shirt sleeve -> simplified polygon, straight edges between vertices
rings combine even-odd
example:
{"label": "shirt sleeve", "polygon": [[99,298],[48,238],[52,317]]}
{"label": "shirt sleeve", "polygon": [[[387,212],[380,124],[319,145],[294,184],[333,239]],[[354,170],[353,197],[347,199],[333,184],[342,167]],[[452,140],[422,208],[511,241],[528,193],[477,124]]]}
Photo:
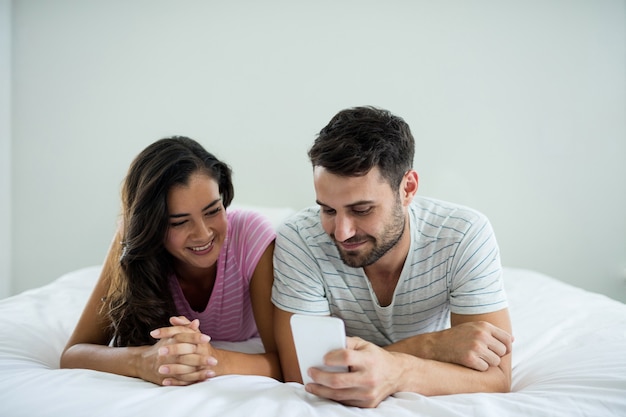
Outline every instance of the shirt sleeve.
{"label": "shirt sleeve", "polygon": [[232,230],[230,236],[240,260],[240,269],[249,282],[262,255],[270,244],[275,238],[276,234],[270,221],[261,214],[251,210],[234,210],[231,214],[231,218],[229,226]]}
{"label": "shirt sleeve", "polygon": [[459,314],[482,314],[501,310],[508,306],[505,294],[499,250],[495,235],[491,225],[485,216],[480,215],[469,229],[458,247],[452,267],[452,281],[450,291],[450,311]]}
{"label": "shirt sleeve", "polygon": [[[312,239],[305,231],[301,231],[295,223],[286,223],[278,230],[274,252],[274,283],[272,293],[272,301],[276,307],[289,312],[316,315],[329,315],[330,311],[322,272],[316,257],[316,251],[321,252]],[[308,239],[312,242],[307,244]]]}

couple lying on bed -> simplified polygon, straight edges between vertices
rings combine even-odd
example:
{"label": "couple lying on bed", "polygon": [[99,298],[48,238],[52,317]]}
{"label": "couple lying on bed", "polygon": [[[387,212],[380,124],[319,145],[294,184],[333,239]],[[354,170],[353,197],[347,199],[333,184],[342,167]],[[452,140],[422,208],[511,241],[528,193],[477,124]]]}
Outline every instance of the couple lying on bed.
{"label": "couple lying on bed", "polygon": [[[132,163],[122,189],[122,217],[97,284],[62,355],[62,368],[86,368],[131,376],[162,385],[187,385],[225,374],[251,374],[302,382],[288,319],[295,313],[338,316],[345,321],[348,348],[327,353],[326,364],[349,367],[347,373],[330,373],[313,367],[307,371],[315,382],[305,385],[308,392],[349,405],[373,408],[390,395],[403,391],[434,395],[469,392],[506,392],[510,390],[512,337],[497,243],[487,218],[468,207],[416,196],[419,175],[413,170],[414,140],[406,121],[382,109],[360,107],[340,111],[318,135],[308,154],[312,163],[317,206],[298,212],[275,231],[269,220],[252,211],[227,209],[234,195],[230,168],[190,138],[175,137],[159,140],[142,151]],[[250,354],[214,348],[210,340],[243,341],[260,336],[266,353]]]}

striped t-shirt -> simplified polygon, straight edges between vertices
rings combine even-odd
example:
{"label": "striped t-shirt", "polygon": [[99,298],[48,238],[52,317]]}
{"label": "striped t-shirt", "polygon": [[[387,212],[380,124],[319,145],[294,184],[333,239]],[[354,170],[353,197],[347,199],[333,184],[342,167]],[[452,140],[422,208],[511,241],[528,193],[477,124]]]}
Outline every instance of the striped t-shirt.
{"label": "striped t-shirt", "polygon": [[170,285],[178,314],[191,319],[200,319],[200,331],[208,335],[214,340],[235,342],[247,340],[258,335],[257,329],[250,301],[249,286],[251,278],[262,255],[275,237],[274,229],[270,221],[255,211],[229,210],[227,214],[227,233],[223,247],[218,257],[216,278],[210,298],[205,310],[201,312],[194,311],[185,298],[177,279],[173,274],[170,278]]}
{"label": "striped t-shirt", "polygon": [[411,241],[410,248],[391,302],[388,306],[380,306],[362,268],[353,268],[343,264],[336,247],[320,225],[319,207],[307,208],[288,220],[278,231],[274,253],[275,277],[271,300],[280,309],[294,313],[335,316],[344,319],[347,336],[358,336],[382,347],[414,335],[446,329],[450,325],[449,312],[461,314],[479,314],[497,311],[507,307],[498,246],[491,225],[485,216],[470,208],[424,197],[415,197],[409,208]]}

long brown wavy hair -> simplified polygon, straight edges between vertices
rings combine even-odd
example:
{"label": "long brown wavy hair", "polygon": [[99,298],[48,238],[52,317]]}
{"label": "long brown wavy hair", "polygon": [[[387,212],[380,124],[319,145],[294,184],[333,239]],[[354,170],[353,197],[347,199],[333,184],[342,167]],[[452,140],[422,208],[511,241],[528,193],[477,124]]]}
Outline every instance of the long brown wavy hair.
{"label": "long brown wavy hair", "polygon": [[104,312],[108,317],[111,324],[113,346],[135,346],[153,344],[157,341],[148,334],[153,329],[169,325],[169,317],[177,315],[167,279],[173,272],[172,256],[165,250],[164,243],[169,225],[167,201],[168,191],[174,186],[187,184],[190,177],[199,171],[217,180],[224,207],[228,207],[234,196],[231,168],[188,137],[175,136],[156,141],[143,150],[132,162],[122,188],[122,223],[120,236],[121,244],[119,262],[112,275],[108,294],[103,305]]}

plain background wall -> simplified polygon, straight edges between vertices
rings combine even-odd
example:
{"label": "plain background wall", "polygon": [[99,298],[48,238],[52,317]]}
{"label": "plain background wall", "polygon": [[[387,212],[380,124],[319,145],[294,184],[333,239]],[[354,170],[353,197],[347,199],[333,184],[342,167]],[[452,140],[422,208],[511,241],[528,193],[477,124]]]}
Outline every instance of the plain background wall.
{"label": "plain background wall", "polygon": [[489,215],[499,240],[504,265],[538,270],[570,283],[626,301],[626,2],[622,0],[421,1],[417,0],[222,1],[162,1],[17,0],[12,2],[12,106],[11,157],[12,291],[17,292],[47,283],[71,270],[101,262],[112,236],[118,211],[120,184],[133,157],[152,141],[171,134],[191,135],[234,167],[237,203],[301,208],[314,203],[311,170],[305,154],[316,133],[341,108],[367,104],[383,107],[403,117],[411,126],[417,142],[415,165],[421,179],[421,194],[470,205]]}
{"label": "plain background wall", "polygon": [[0,0],[0,299],[11,294],[11,183],[11,51],[11,2],[7,0]]}

